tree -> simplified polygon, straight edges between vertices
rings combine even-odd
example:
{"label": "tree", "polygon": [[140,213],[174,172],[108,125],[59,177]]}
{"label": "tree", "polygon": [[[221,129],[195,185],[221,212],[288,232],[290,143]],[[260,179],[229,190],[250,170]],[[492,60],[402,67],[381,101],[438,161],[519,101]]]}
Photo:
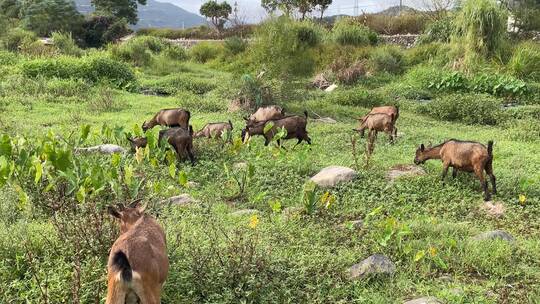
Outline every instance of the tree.
{"label": "tree", "polygon": [[423,7],[428,16],[437,20],[442,18],[446,16],[448,11],[452,10],[456,5],[460,2],[456,0],[422,0]]}
{"label": "tree", "polygon": [[332,4],[332,0],[312,0],[314,1],[314,5],[317,10],[320,11],[320,18],[322,21],[325,10]]}
{"label": "tree", "polygon": [[22,6],[19,0],[0,0],[0,14],[8,18],[19,18],[20,16],[21,8]]}
{"label": "tree", "polygon": [[61,32],[71,32],[79,29],[84,17],[77,11],[73,2],[65,0],[40,0],[31,2],[28,6],[22,8],[21,12],[22,18],[22,23],[25,28],[30,30],[41,36],[46,36],[56,31]]}
{"label": "tree", "polygon": [[215,28],[220,32],[223,28],[229,17],[232,12],[232,7],[226,2],[219,3],[216,1],[211,0],[203,4],[200,9],[200,13],[204,16],[208,18]]}
{"label": "tree", "polygon": [[130,31],[124,19],[117,19],[111,16],[102,16],[94,15],[86,18],[82,26],[81,37],[85,47],[100,47],[110,42],[115,41],[124,36],[130,33]]}
{"label": "tree", "polygon": [[304,20],[307,13],[310,13],[314,8],[315,7],[314,0],[295,0],[294,3],[294,5],[300,14],[301,16],[301,20]]}
{"label": "tree", "polygon": [[137,10],[138,4],[142,5],[146,5],[146,0],[92,0],[92,3],[96,10],[97,15],[113,16],[119,19],[123,18],[130,24],[136,24],[138,20],[137,14]]}
{"label": "tree", "polygon": [[266,11],[270,13],[275,11],[278,10],[282,11],[286,16],[290,16],[293,12],[296,6],[296,0],[261,0],[261,5]]}
{"label": "tree", "polygon": [[501,2],[511,13],[516,20],[515,25],[520,31],[540,31],[540,0],[505,0]]}

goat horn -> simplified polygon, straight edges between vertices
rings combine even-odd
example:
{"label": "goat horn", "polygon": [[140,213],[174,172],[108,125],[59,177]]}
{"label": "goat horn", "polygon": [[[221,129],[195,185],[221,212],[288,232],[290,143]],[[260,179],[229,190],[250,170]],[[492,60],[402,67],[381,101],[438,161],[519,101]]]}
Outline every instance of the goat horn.
{"label": "goat horn", "polygon": [[129,208],[134,208],[144,199],[140,198],[142,199],[137,199],[133,201],[129,204]]}

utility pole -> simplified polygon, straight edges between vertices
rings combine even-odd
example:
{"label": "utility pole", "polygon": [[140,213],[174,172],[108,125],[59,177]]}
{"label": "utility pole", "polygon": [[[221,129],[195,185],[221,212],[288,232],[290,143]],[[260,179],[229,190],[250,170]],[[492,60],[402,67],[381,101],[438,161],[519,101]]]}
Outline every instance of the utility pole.
{"label": "utility pole", "polygon": [[399,15],[402,15],[403,4],[403,0],[400,0],[399,9]]}
{"label": "utility pole", "polygon": [[357,2],[360,0],[355,0],[354,5],[353,15],[356,16],[358,16],[359,3]]}

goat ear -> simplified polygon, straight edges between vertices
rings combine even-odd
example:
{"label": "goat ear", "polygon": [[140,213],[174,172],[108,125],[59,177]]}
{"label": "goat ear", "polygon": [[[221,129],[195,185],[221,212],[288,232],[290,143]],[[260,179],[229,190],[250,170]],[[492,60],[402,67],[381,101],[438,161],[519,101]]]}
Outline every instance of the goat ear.
{"label": "goat ear", "polygon": [[120,212],[113,207],[112,206],[108,206],[107,210],[110,215],[116,218],[121,218],[121,216]]}
{"label": "goat ear", "polygon": [[431,148],[432,147],[432,143],[431,140],[428,144],[428,148]]}
{"label": "goat ear", "polygon": [[148,205],[148,203],[143,204],[145,205],[139,206],[138,205],[137,209],[139,213],[143,213],[146,209]]}
{"label": "goat ear", "polygon": [[246,116],[245,116],[242,118],[246,121],[248,121],[248,117]]}
{"label": "goat ear", "polygon": [[139,207],[139,203],[143,200],[142,199],[139,199],[132,201],[129,205],[128,207],[131,208],[137,208]]}
{"label": "goat ear", "polygon": [[424,144],[421,144],[420,149],[422,152],[426,149],[425,148]]}

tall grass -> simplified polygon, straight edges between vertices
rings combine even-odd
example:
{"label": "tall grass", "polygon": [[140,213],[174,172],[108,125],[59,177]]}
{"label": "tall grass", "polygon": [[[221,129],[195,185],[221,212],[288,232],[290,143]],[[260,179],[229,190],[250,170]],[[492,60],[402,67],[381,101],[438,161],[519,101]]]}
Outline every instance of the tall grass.
{"label": "tall grass", "polygon": [[522,78],[540,81],[540,47],[537,43],[531,42],[526,42],[517,46],[511,59],[509,63],[509,68],[512,72],[515,75]]}

